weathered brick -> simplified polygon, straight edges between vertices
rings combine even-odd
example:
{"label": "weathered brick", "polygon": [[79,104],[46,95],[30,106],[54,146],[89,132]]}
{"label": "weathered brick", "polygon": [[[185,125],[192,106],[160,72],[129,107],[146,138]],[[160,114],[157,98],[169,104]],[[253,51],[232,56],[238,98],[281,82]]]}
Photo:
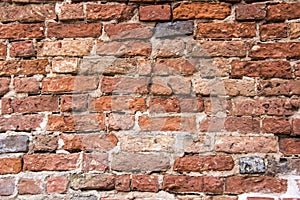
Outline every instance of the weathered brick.
{"label": "weathered brick", "polygon": [[108,154],[104,153],[87,153],[83,154],[83,161],[82,159],[83,164],[82,167],[83,171],[95,171],[93,170],[100,171],[106,171],[109,167]]}
{"label": "weathered brick", "polygon": [[274,198],[262,197],[247,197],[247,200],[274,200]]}
{"label": "weathered brick", "polygon": [[1,71],[0,72],[0,76],[15,75],[29,75],[42,74],[46,74],[46,69],[49,63],[47,60],[12,60],[10,61],[0,61],[0,67]]}
{"label": "weathered brick", "polygon": [[292,131],[293,135],[300,135],[300,119],[298,118],[296,118],[292,120]]}
{"label": "weathered brick", "polygon": [[215,151],[219,152],[238,153],[258,153],[256,152],[266,153],[277,152],[277,138],[275,137],[243,137],[233,136],[229,137],[225,136],[220,136],[216,137],[215,147]]}
{"label": "weathered brick", "polygon": [[115,188],[117,191],[128,192],[131,190],[131,180],[130,175],[119,175],[116,177],[115,184]]}
{"label": "weathered brick", "polygon": [[274,43],[261,43],[253,45],[250,48],[249,56],[252,58],[262,59],[269,58],[295,58],[300,57],[300,43],[295,42],[285,43],[281,43],[278,42]]}
{"label": "weathered brick", "polygon": [[66,20],[79,20],[84,18],[83,5],[81,4],[65,4],[60,7],[60,12],[58,14],[58,18],[63,21]]}
{"label": "weathered brick", "polygon": [[7,54],[7,48],[5,44],[0,43],[0,59],[5,59]]}
{"label": "weathered brick", "polygon": [[150,38],[152,35],[152,29],[144,26],[138,23],[120,23],[118,24],[107,24],[105,27],[105,31],[108,36],[113,40],[124,39],[143,39]]}
{"label": "weathered brick", "polygon": [[99,41],[97,44],[97,49],[96,51],[98,55],[106,55],[110,56],[114,55],[117,56],[150,56],[152,48],[151,43],[140,40],[133,41],[132,39],[132,41],[128,41],[120,42],[116,41],[110,42],[105,42]]}
{"label": "weathered brick", "polygon": [[195,132],[196,126],[196,124],[195,117],[153,117],[141,116],[138,122],[141,129],[141,131],[174,131]]}
{"label": "weathered brick", "polygon": [[1,132],[9,130],[14,131],[28,131],[40,129],[42,125],[41,124],[43,121],[44,115],[40,114],[36,115],[24,115],[26,116],[20,115],[13,115],[7,118],[5,117],[0,117],[0,130]]}
{"label": "weathered brick", "polygon": [[264,133],[282,134],[290,134],[291,132],[291,125],[288,119],[288,118],[277,117],[275,118],[266,118],[262,120],[262,129]]}
{"label": "weathered brick", "polygon": [[188,193],[199,192],[218,193],[222,193],[224,184],[223,179],[210,176],[186,176],[188,175],[181,176],[169,175],[165,175],[163,180],[163,184],[162,186],[165,191],[173,193]]}
{"label": "weathered brick", "polygon": [[163,77],[154,77],[152,80],[150,89],[150,93],[154,95],[159,95],[163,96],[170,95],[173,93],[172,89],[169,85],[167,81],[169,81]]}
{"label": "weathered brick", "polygon": [[[166,171],[169,169],[170,165],[170,161],[169,157],[166,156],[161,154],[157,154],[133,153],[122,152],[122,153],[113,154],[112,157],[111,166],[112,170],[119,171],[127,172],[142,171],[150,171],[155,172]],[[130,160],[130,162],[127,161]]]}
{"label": "weathered brick", "polygon": [[10,54],[11,57],[30,57],[35,56],[35,53],[33,43],[32,41],[23,41],[19,42],[15,42],[11,43]]}
{"label": "weathered brick", "polygon": [[272,21],[283,21],[287,19],[293,19],[300,18],[300,3],[279,3],[281,4],[270,5],[268,6],[267,15],[267,20]]}
{"label": "weathered brick", "polygon": [[265,177],[237,176],[234,176],[226,178],[225,183],[225,192],[228,193],[238,194],[243,193],[253,192],[274,193],[283,193],[287,191],[287,180],[280,179],[271,177]]}
{"label": "weathered brick", "polygon": [[242,23],[198,23],[196,37],[199,38],[246,38],[255,37],[256,35],[256,27],[255,23],[251,22],[246,22]]}
{"label": "weathered brick", "polygon": [[290,23],[290,37],[291,39],[295,39],[300,37],[300,23],[298,22],[294,22],[296,23]]}
{"label": "weathered brick", "polygon": [[156,27],[155,28],[155,35],[153,35],[157,38],[166,37],[178,36],[183,35],[189,35],[193,34],[194,26],[194,24],[192,20],[188,20],[190,21],[183,21],[167,22],[157,23]]}
{"label": "weathered brick", "polygon": [[76,73],[78,69],[78,59],[74,58],[65,58],[63,59],[53,59],[52,62],[52,71],[55,73]]}
{"label": "weathered brick", "polygon": [[62,134],[59,139],[63,141],[63,144],[61,148],[61,149],[69,151],[80,151],[84,150],[89,151],[107,151],[112,149],[116,146],[118,142],[118,138],[113,134]]}
{"label": "weathered brick", "polygon": [[24,164],[23,165],[23,170],[30,171],[62,171],[73,170],[77,168],[77,161],[79,157],[79,154],[32,154],[30,155],[24,155],[23,160]]}
{"label": "weathered brick", "polygon": [[115,181],[115,176],[111,174],[94,174],[91,173],[87,174],[75,174],[71,176],[70,181],[70,187],[74,189],[75,190],[91,190],[95,189],[100,190],[109,190],[114,189]]}
{"label": "weathered brick", "polygon": [[132,178],[131,184],[132,190],[135,190],[145,192],[158,192],[159,188],[158,180],[158,176],[150,175],[142,175],[136,174],[138,175],[133,175]]}
{"label": "weathered brick", "polygon": [[30,113],[47,111],[56,112],[59,110],[59,101],[58,97],[54,96],[30,96],[32,97],[20,98],[2,98],[2,113],[4,114],[19,113]]}
{"label": "weathered brick", "polygon": [[44,30],[44,25],[40,23],[38,24],[1,24],[0,27],[1,34],[0,38],[5,39],[24,39],[39,38],[43,38],[44,36],[43,32]]}
{"label": "weathered brick", "polygon": [[10,79],[11,78],[0,78],[0,96],[1,96],[5,94],[9,91]]}
{"label": "weathered brick", "polygon": [[181,75],[185,76],[194,74],[197,70],[195,66],[189,60],[182,58],[171,58],[167,59],[157,59],[153,67],[153,73],[156,75]]}
{"label": "weathered brick", "polygon": [[184,41],[182,39],[178,38],[174,39],[161,39],[153,41],[152,52],[152,56],[157,57],[167,58],[170,57],[182,57],[184,53],[185,45]]}
{"label": "weathered brick", "polygon": [[47,130],[52,131],[75,132],[73,131],[87,131],[104,130],[105,128],[105,118],[104,114],[88,114],[84,115],[65,116],[53,115],[48,116]]}
{"label": "weathered brick", "polygon": [[[187,95],[191,93],[191,82],[189,78],[188,77],[176,76],[172,76],[174,77],[169,77],[169,79],[165,78],[163,78],[168,80],[167,84],[171,87],[172,91],[175,95]],[[155,81],[152,82],[155,83]],[[187,106],[186,108],[188,109]],[[155,80],[154,78],[153,80]],[[199,108],[200,110],[200,107]]]}
{"label": "weathered brick", "polygon": [[236,11],[235,16],[236,20],[257,20],[264,19],[266,16],[266,9],[265,11],[266,5],[264,4],[237,4],[236,9]]}
{"label": "weathered brick", "polygon": [[33,195],[40,194],[43,192],[43,185],[42,180],[36,179],[25,178],[21,178],[18,183],[18,189],[19,187],[18,193],[22,195],[27,194]]}
{"label": "weathered brick", "polygon": [[0,174],[15,174],[19,173],[22,169],[22,159],[20,158],[1,158],[0,161],[0,166],[1,166],[0,170]]}
{"label": "weathered brick", "polygon": [[283,23],[280,23],[276,24],[269,24],[261,25],[260,28],[260,36],[261,40],[265,40],[274,39],[283,38],[287,37],[287,25]]}
{"label": "weathered brick", "polygon": [[45,93],[57,93],[78,92],[83,92],[97,89],[99,82],[99,81],[98,77],[89,76],[83,77],[85,76],[61,76],[63,77],[44,78],[42,82],[42,92]]}
{"label": "weathered brick", "polygon": [[300,154],[300,139],[298,138],[283,138],[279,140],[279,148],[282,153],[286,155],[291,155]]}
{"label": "weathered brick", "polygon": [[40,56],[85,56],[90,55],[93,45],[93,41],[89,39],[87,40],[68,40],[40,42],[37,45],[37,55]]}
{"label": "weathered brick", "polygon": [[222,171],[231,170],[234,166],[234,162],[231,156],[185,156],[187,157],[177,158],[175,161],[174,166],[174,170],[177,171],[184,172],[184,171],[188,172],[192,172],[213,171]]}
{"label": "weathered brick", "polygon": [[139,9],[139,16],[141,21],[151,21],[166,20],[170,20],[171,18],[171,10],[170,5],[166,5],[166,4],[164,5],[156,5],[140,6]]}
{"label": "weathered brick", "polygon": [[52,135],[48,134],[50,135],[35,135],[32,140],[30,148],[31,151],[38,152],[51,152],[55,151],[58,147],[58,137],[54,135],[50,134]]}
{"label": "weathered brick", "polygon": [[68,182],[68,178],[65,176],[52,176],[47,179],[46,187],[47,193],[65,193],[67,192]]}
{"label": "weathered brick", "polygon": [[8,196],[13,194],[15,189],[15,178],[11,177],[7,177],[5,178],[0,178],[0,195],[3,196]]}
{"label": "weathered brick", "polygon": [[10,22],[14,21],[27,22],[31,22],[48,20],[56,18],[54,5],[50,5],[44,4],[46,5],[27,5],[19,6],[15,5],[3,6],[0,9],[0,21],[3,22]]}
{"label": "weathered brick", "polygon": [[147,107],[146,106],[146,102],[145,98],[128,96],[102,96],[98,98],[91,98],[89,104],[89,110],[92,111],[100,112],[109,111],[114,111],[121,112],[119,111],[130,112],[134,112],[139,111],[143,112],[146,111]]}
{"label": "weathered brick", "polygon": [[102,33],[101,34],[102,28],[102,24],[100,23],[88,23],[90,24],[84,23],[65,24],[61,23],[50,23],[48,24],[47,33],[47,37],[54,38],[84,38],[89,37],[98,38]]}
{"label": "weathered brick", "polygon": [[242,57],[246,56],[246,43],[243,41],[204,41],[196,43],[195,41],[192,42],[187,44],[187,51],[188,55],[196,57],[208,57],[206,56],[215,57]]}
{"label": "weathered brick", "polygon": [[17,78],[16,76],[13,81],[14,88],[17,93],[35,93],[35,94],[39,92],[40,90],[40,86],[39,88],[40,83],[37,79],[32,77],[26,78],[27,77],[21,78]]}
{"label": "weathered brick", "polygon": [[148,86],[151,80],[147,77],[140,77],[136,78],[126,77],[122,78],[114,77],[103,77],[102,80],[101,87],[101,91],[104,93],[123,94],[129,94],[133,93],[146,94],[148,91]]}
{"label": "weathered brick", "polygon": [[279,79],[275,80],[262,80],[258,81],[257,87],[257,91],[258,91],[260,95],[268,96],[277,95],[288,95],[288,96],[292,95],[296,95],[300,94],[300,80],[282,80]]}
{"label": "weathered brick", "polygon": [[88,98],[88,96],[83,94],[81,95],[65,95],[61,97],[61,103],[60,108],[62,112],[68,112],[75,111],[73,112],[79,111],[83,111],[87,110]]}
{"label": "weathered brick", "polygon": [[182,3],[177,7],[173,10],[173,15],[174,19],[223,19],[230,15],[231,11],[231,7],[230,4],[220,3],[206,3],[194,2],[192,3]]}
{"label": "weathered brick", "polygon": [[0,139],[0,144],[1,150],[0,148],[0,153],[7,153],[22,152],[26,152],[28,149],[29,137],[24,135],[16,135],[14,136],[2,136]]}
{"label": "weathered brick", "polygon": [[134,125],[135,119],[134,115],[122,114],[112,113],[109,115],[108,124],[108,128],[111,130],[127,130],[132,129]]}
{"label": "weathered brick", "polygon": [[285,61],[235,61],[231,63],[232,68],[231,72],[231,76],[235,78],[240,78],[244,76],[254,77],[271,78],[292,78],[292,68],[289,62]]}
{"label": "weathered brick", "polygon": [[132,18],[134,14],[135,6],[131,5],[119,4],[104,4],[100,5],[94,4],[87,4],[86,13],[87,11],[86,16],[88,20],[101,20],[108,21],[113,19],[116,20],[121,21],[128,20]]}

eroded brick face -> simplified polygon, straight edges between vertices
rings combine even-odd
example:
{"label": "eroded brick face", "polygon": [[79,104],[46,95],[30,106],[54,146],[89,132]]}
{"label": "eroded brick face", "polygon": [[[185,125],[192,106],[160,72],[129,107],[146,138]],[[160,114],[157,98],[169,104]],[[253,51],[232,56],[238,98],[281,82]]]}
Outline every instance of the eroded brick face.
{"label": "eroded brick face", "polygon": [[300,27],[300,0],[205,0],[201,1],[149,0],[2,0],[0,5],[0,200],[42,199],[47,200],[291,200],[300,199]]}

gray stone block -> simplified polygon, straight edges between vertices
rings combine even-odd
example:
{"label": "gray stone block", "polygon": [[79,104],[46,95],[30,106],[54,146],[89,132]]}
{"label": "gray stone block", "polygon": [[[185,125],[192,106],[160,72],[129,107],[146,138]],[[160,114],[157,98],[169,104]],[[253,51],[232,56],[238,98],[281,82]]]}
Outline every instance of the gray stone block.
{"label": "gray stone block", "polygon": [[251,156],[253,157],[244,157],[240,158],[239,162],[240,166],[240,173],[243,174],[251,174],[264,173],[265,171],[265,167],[264,158],[256,156]]}

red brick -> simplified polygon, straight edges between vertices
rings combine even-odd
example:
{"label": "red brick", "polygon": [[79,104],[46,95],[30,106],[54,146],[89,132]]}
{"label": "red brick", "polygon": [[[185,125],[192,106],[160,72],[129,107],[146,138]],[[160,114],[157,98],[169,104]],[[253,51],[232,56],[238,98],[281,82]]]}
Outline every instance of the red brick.
{"label": "red brick", "polygon": [[240,78],[244,76],[254,77],[271,78],[292,78],[292,69],[290,63],[286,61],[233,61],[231,65],[232,67],[231,76],[236,78]]}
{"label": "red brick", "polygon": [[11,43],[10,54],[11,57],[30,57],[35,56],[35,54],[34,47],[32,41],[23,41],[19,42],[15,42]]}
{"label": "red brick", "polygon": [[40,56],[89,56],[93,47],[94,43],[91,39],[87,39],[89,40],[69,40],[53,41],[49,41],[39,42],[37,45],[37,55]]}
{"label": "red brick", "polygon": [[226,178],[225,185],[225,192],[228,193],[238,194],[245,193],[253,192],[274,193],[285,193],[287,190],[287,180],[280,179],[271,177],[266,177],[260,176],[262,177],[240,176],[234,176]]}
{"label": "red brick", "polygon": [[275,137],[246,137],[230,136],[232,137],[224,136],[220,136],[216,138],[215,147],[215,151],[219,152],[236,153],[259,153],[257,152],[264,153],[272,153],[277,152],[277,138]]}
{"label": "red brick", "polygon": [[11,78],[0,78],[0,96],[1,96],[5,94],[9,91],[10,79]]}
{"label": "red brick", "polygon": [[102,24],[100,23],[88,23],[90,24],[84,23],[67,24],[59,23],[50,23],[48,24],[47,33],[47,37],[54,38],[82,38],[89,37],[98,38],[102,33]]}
{"label": "red brick", "polygon": [[193,117],[164,117],[166,118],[160,117],[155,117],[151,118],[146,116],[141,116],[138,122],[141,129],[141,131],[178,131],[191,132],[195,132],[196,126],[195,118]]}
{"label": "red brick", "polygon": [[282,80],[276,79],[278,80],[262,80],[258,81],[257,87],[257,91],[259,91],[259,94],[262,95],[266,96],[279,95],[286,95],[290,96],[292,95],[296,95],[300,94],[300,80]]}
{"label": "red brick", "polygon": [[105,116],[102,114],[88,114],[86,115],[63,116],[53,115],[48,116],[47,130],[52,131],[75,132],[73,131],[89,131],[104,130],[105,128]]}
{"label": "red brick", "polygon": [[226,118],[224,123],[226,131],[232,132],[236,131],[242,133],[259,133],[260,131],[260,122],[259,118],[254,118],[245,116],[239,117],[230,116]]}
{"label": "red brick", "polygon": [[46,111],[57,112],[59,108],[59,104],[58,97],[52,96],[30,96],[32,97],[20,98],[2,98],[2,113],[4,114],[19,113],[28,113],[41,112]]}
{"label": "red brick", "polygon": [[236,20],[257,20],[264,19],[266,16],[266,11],[265,9],[266,5],[264,4],[237,4],[236,7],[236,11],[235,16]]}
{"label": "red brick", "polygon": [[88,76],[87,77],[81,76],[76,76],[78,77],[72,76],[61,76],[63,77],[44,78],[42,84],[42,92],[45,93],[56,93],[77,92],[84,92],[97,89],[99,82],[99,81],[98,77]]}
{"label": "red brick", "polygon": [[262,197],[247,197],[247,200],[274,200],[274,198]]}
{"label": "red brick", "polygon": [[293,42],[287,43],[281,43],[278,42],[274,43],[261,43],[253,45],[250,48],[249,56],[252,58],[262,59],[269,58],[295,58],[300,57],[300,43]]}
{"label": "red brick", "polygon": [[254,22],[245,22],[243,23],[198,23],[196,37],[199,38],[246,38],[255,37],[256,35],[256,26]]}
{"label": "red brick", "polygon": [[83,5],[81,4],[65,4],[60,7],[60,12],[58,14],[58,18],[63,21],[66,20],[79,20],[84,18]]}
{"label": "red brick", "polygon": [[145,77],[134,78],[128,77],[121,78],[115,77],[103,77],[102,80],[101,87],[101,91],[104,93],[115,93],[120,94],[118,93],[124,94],[133,93],[146,94],[148,91],[148,87],[150,79]]}
{"label": "red brick", "polygon": [[39,88],[40,82],[35,78],[31,77],[27,78],[26,77],[24,78],[14,78],[13,82],[14,88],[17,93],[38,93],[40,90],[40,86]]}
{"label": "red brick", "polygon": [[132,179],[131,184],[132,190],[135,190],[145,192],[158,192],[159,188],[158,180],[158,176],[150,175],[132,175]]}
{"label": "red brick", "polygon": [[122,114],[112,113],[109,115],[108,124],[109,122],[108,127],[111,130],[128,130],[132,129],[134,125],[135,119],[134,115]]}
{"label": "red brick", "polygon": [[74,174],[71,176],[70,187],[75,190],[110,190],[114,189],[115,179],[115,175],[111,174],[91,174],[93,173],[86,174],[81,174],[77,173],[79,174]]}
{"label": "red brick", "polygon": [[300,139],[298,138],[283,138],[279,140],[279,146],[280,152],[281,152],[286,155],[291,155],[300,154]]}
{"label": "red brick", "polygon": [[234,162],[231,156],[188,156],[184,157],[175,159],[174,168],[175,171],[186,172],[192,172],[213,171],[222,171],[231,170],[234,166]]}
{"label": "red brick", "polygon": [[280,23],[276,24],[269,24],[261,25],[260,28],[260,36],[261,40],[265,40],[272,39],[272,40],[274,39],[283,38],[287,37],[287,25],[283,23]]}
{"label": "red brick", "polygon": [[295,71],[295,75],[296,77],[300,77],[300,63],[295,63],[294,66]]}
{"label": "red brick", "polygon": [[118,24],[107,24],[105,27],[105,31],[108,36],[113,40],[120,39],[143,39],[150,38],[152,35],[152,30],[149,28],[145,27],[142,25],[138,23],[120,23]]}
{"label": "red brick", "polygon": [[68,182],[68,178],[64,176],[57,176],[55,177],[48,177],[46,187],[47,193],[65,193],[67,192]]}
{"label": "red brick", "polygon": [[97,43],[97,50],[96,50],[98,55],[107,55],[112,56],[110,55],[123,56],[150,56],[152,48],[151,43],[140,40],[135,40],[137,41],[130,40],[132,41],[117,42],[119,41],[107,42],[103,42],[101,41]]}
{"label": "red brick", "polygon": [[84,95],[65,95],[61,97],[61,104],[60,108],[62,112],[80,111],[84,111],[87,110],[88,98],[88,96],[83,94]]}
{"label": "red brick", "polygon": [[32,154],[30,155],[24,155],[23,160],[24,164],[23,166],[23,170],[30,171],[62,171],[73,170],[77,168],[77,161],[79,157],[79,154]]}
{"label": "red brick", "polygon": [[171,18],[171,10],[170,5],[166,5],[156,5],[140,6],[139,8],[139,12],[140,20],[143,21],[151,21],[166,20],[170,20]]}
{"label": "red brick", "polygon": [[7,118],[3,117],[0,117],[0,131],[9,131],[7,130],[16,131],[29,131],[36,130],[40,128],[41,128],[41,124],[43,121],[44,115],[24,115],[26,116],[20,115],[13,115]]}
{"label": "red brick", "polygon": [[266,118],[262,120],[262,129],[264,133],[281,134],[290,134],[291,132],[291,126],[289,121],[287,118],[277,117],[275,118]]}
{"label": "red brick", "polygon": [[19,189],[18,193],[21,195],[28,194],[34,195],[37,194],[41,194],[43,191],[43,185],[42,180],[34,179],[25,178],[21,178],[18,183],[18,187]]}
{"label": "red brick", "polygon": [[5,44],[0,43],[0,59],[5,59],[7,54],[7,48]]}
{"label": "red brick", "polygon": [[60,138],[64,143],[61,149],[69,151],[80,151],[84,150],[89,151],[107,151],[112,149],[116,146],[118,142],[118,138],[113,134],[75,134],[77,135],[71,134],[62,134]]}
{"label": "red brick", "polygon": [[122,111],[126,112],[133,111],[133,112],[138,111],[144,112],[147,108],[146,106],[146,102],[145,98],[126,96],[101,96],[103,97],[95,98],[91,98],[89,104],[89,110],[92,111],[100,112],[109,111]]}
{"label": "red brick", "polygon": [[15,189],[15,178],[11,177],[7,177],[5,178],[0,178],[0,195],[3,196],[8,196],[13,194]]}
{"label": "red brick", "polygon": [[115,184],[115,189],[118,191],[125,192],[129,192],[131,189],[131,182],[130,175],[119,175],[116,177]]}
{"label": "red brick", "polygon": [[222,193],[224,184],[222,179],[220,178],[213,177],[207,176],[200,176],[196,177],[190,176],[181,176],[165,175],[163,181],[163,190],[173,193],[186,193],[201,192],[218,193]]}
{"label": "red brick", "polygon": [[102,153],[85,153],[84,155],[83,153],[82,166],[83,171],[106,171],[109,167],[108,154]]}
{"label": "red brick", "polygon": [[296,119],[292,119],[292,131],[293,135],[300,135],[300,119],[298,118],[294,118]]}
{"label": "red brick", "polygon": [[267,19],[267,20],[272,21],[283,21],[287,19],[295,19],[300,18],[300,3],[278,3],[280,4],[270,5],[268,6]]}
{"label": "red brick", "polygon": [[0,38],[5,39],[24,39],[29,38],[27,39],[36,38],[43,38],[44,36],[43,32],[44,30],[44,25],[40,23],[38,24],[1,24],[0,27],[1,34]]}
{"label": "red brick", "polygon": [[231,11],[231,7],[230,4],[218,3],[206,3],[194,2],[192,3],[182,3],[177,7],[173,10],[173,15],[174,19],[223,19],[230,15]]}
{"label": "red brick", "polygon": [[26,5],[20,6],[14,5],[10,5],[8,6],[2,6],[0,9],[0,21],[3,22],[11,22],[15,21],[26,22],[31,22],[48,20],[56,18],[54,5]]}
{"label": "red brick", "polygon": [[46,74],[46,67],[47,67],[49,63],[48,60],[13,60],[9,61],[0,61],[0,67],[1,71],[0,72],[0,76],[15,75],[29,75],[42,74]]}
{"label": "red brick", "polygon": [[218,113],[219,112],[223,112],[227,114],[231,114],[232,112],[232,103],[230,99],[218,97],[208,97],[210,98],[205,98],[204,101],[205,113],[209,115]]}
{"label": "red brick", "polygon": [[291,39],[295,39],[300,37],[300,23],[298,22],[294,22],[296,23],[290,23],[290,37]]}
{"label": "red brick", "polygon": [[20,158],[0,158],[0,164],[1,168],[0,169],[0,174],[15,174],[19,173],[22,169],[22,159]]}
{"label": "red brick", "polygon": [[51,152],[55,151],[58,147],[58,137],[54,135],[35,135],[32,140],[30,150],[34,151],[35,152]]}
{"label": "red brick", "polygon": [[65,58],[63,59],[53,59],[52,62],[52,71],[55,73],[76,73],[78,69],[78,59],[76,58]]}
{"label": "red brick", "polygon": [[154,95],[159,95],[163,96],[170,95],[173,93],[172,89],[169,85],[166,79],[167,78],[161,77],[154,77],[152,80],[151,86],[150,89],[150,93]]}
{"label": "red brick", "polygon": [[103,21],[116,20],[121,21],[128,20],[132,18],[134,14],[134,11],[136,7],[132,5],[118,4],[105,4],[100,5],[94,4],[87,4],[86,12],[86,16],[88,20],[105,20]]}
{"label": "red brick", "polygon": [[197,70],[195,66],[188,60],[183,58],[172,58],[168,59],[157,59],[154,65],[153,69],[153,73],[156,75],[177,75],[179,74],[185,76],[194,74]]}
{"label": "red brick", "polygon": [[300,102],[296,99],[291,99],[271,98],[269,99],[259,99],[255,100],[249,99],[239,100],[234,102],[234,114],[239,115],[250,115],[257,116],[266,114],[269,115],[281,116],[284,115],[293,115],[298,108],[299,108],[299,104]]}

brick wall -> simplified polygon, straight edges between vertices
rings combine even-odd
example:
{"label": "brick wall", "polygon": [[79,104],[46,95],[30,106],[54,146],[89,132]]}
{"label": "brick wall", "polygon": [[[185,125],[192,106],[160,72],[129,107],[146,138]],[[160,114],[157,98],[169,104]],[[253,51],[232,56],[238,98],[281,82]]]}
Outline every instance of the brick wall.
{"label": "brick wall", "polygon": [[300,59],[300,0],[257,1],[253,0],[196,1],[192,2],[149,0],[110,1],[52,0],[0,0],[0,79],[1,110],[0,123],[0,200],[142,200],[290,200],[300,199]]}

